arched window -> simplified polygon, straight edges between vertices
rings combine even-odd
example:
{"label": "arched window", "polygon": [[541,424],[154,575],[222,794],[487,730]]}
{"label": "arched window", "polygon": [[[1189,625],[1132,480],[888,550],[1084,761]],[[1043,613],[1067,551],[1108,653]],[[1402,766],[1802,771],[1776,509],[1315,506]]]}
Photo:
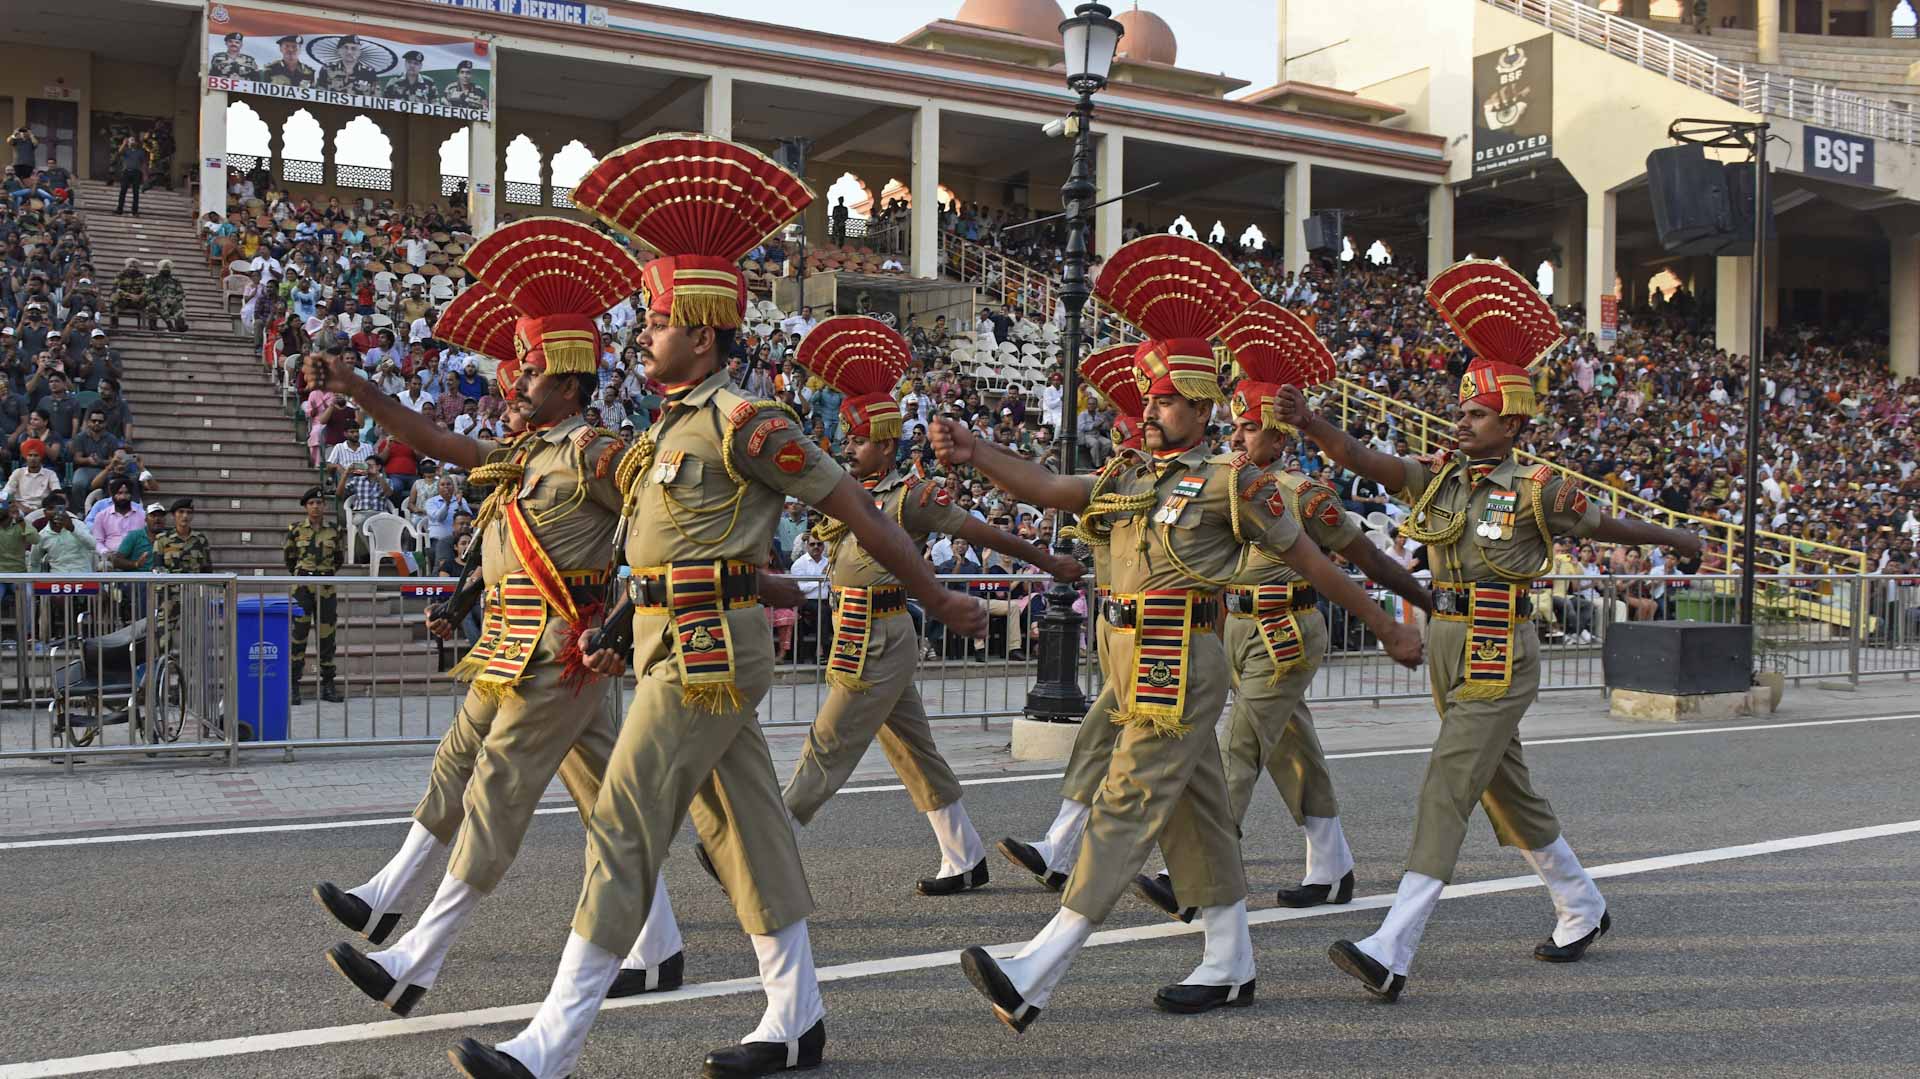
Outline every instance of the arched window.
{"label": "arched window", "polygon": [[1166,230],[1169,234],[1181,236],[1192,239],[1198,239],[1198,234],[1193,225],[1185,215],[1179,215]]}
{"label": "arched window", "polygon": [[539,148],[525,133],[516,136],[508,145],[505,152],[504,201],[510,204],[539,206],[543,204],[542,191],[544,177],[543,156]]}
{"label": "arched window", "polygon": [[1244,249],[1261,250],[1265,247],[1267,240],[1263,231],[1255,224],[1250,224],[1239,238],[1239,246]]}
{"label": "arched window", "polygon": [[256,111],[243,101],[234,99],[227,108],[226,160],[229,167],[238,169],[243,173],[250,171],[259,163],[271,160],[271,145],[272,131]]}
{"label": "arched window", "polygon": [[281,179],[290,182],[321,184],[325,182],[325,134],[323,128],[311,113],[303,108],[293,113],[284,123],[281,132]]}
{"label": "arched window", "polygon": [[1376,240],[1366,251],[1366,257],[1370,264],[1377,266],[1391,264],[1393,260],[1391,249],[1380,240]]}
{"label": "arched window", "polygon": [[1912,39],[1920,29],[1920,19],[1909,0],[1901,0],[1891,14],[1890,23],[1891,37],[1898,39]]}
{"label": "arched window", "polygon": [[1217,220],[1208,234],[1207,239],[1210,244],[1221,244],[1225,242],[1228,230],[1222,221]]}
{"label": "arched window", "polygon": [[1354,260],[1356,253],[1350,237],[1342,236],[1341,243],[1340,261],[1345,262],[1350,262]]}
{"label": "arched window", "polygon": [[844,197],[849,218],[866,218],[870,216],[874,202],[872,191],[861,179],[849,171],[839,176],[827,190],[826,199],[829,215]]}
{"label": "arched window", "polygon": [[1682,280],[1669,268],[1663,268],[1648,279],[1645,296],[1650,303],[1656,294],[1664,301],[1670,301],[1683,285]]}
{"label": "arched window", "polygon": [[550,163],[552,188],[550,202],[553,207],[565,209],[574,207],[569,194],[578,183],[598,162],[596,155],[578,140],[572,140],[555,153]]}
{"label": "arched window", "polygon": [[897,202],[901,203],[910,208],[912,204],[912,192],[909,186],[896,178],[890,178],[883,188],[875,209],[892,205]]}
{"label": "arched window", "polygon": [[957,208],[960,201],[956,193],[944,184],[939,184],[937,191],[937,200],[939,205],[943,207],[953,207]]}
{"label": "arched window", "polygon": [[452,197],[464,193],[470,176],[470,128],[463,126],[454,131],[439,147],[439,168],[441,176],[440,192],[443,197]]}
{"label": "arched window", "polygon": [[1536,269],[1536,286],[1541,295],[1547,297],[1553,297],[1556,279],[1554,267],[1550,260],[1543,260]]}
{"label": "arched window", "polygon": [[337,132],[334,138],[334,162],[335,182],[339,187],[383,191],[392,191],[392,144],[389,138],[375,121],[365,115],[357,115]]}

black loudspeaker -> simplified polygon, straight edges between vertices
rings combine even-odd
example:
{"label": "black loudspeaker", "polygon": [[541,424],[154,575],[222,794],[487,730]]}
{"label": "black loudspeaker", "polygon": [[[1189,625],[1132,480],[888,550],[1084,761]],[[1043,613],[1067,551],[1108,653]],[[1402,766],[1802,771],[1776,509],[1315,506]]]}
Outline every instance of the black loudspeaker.
{"label": "black loudspeaker", "polygon": [[1310,214],[1304,221],[1304,232],[1306,248],[1311,253],[1338,250],[1342,244],[1342,224],[1341,215],[1337,210]]}
{"label": "black loudspeaker", "polygon": [[1603,655],[1604,681],[1609,688],[1679,695],[1747,692],[1752,682],[1752,628],[1736,624],[1657,621],[1653,622],[1618,622],[1608,625]]}
{"label": "black loudspeaker", "polygon": [[1707,253],[1687,249],[1702,243],[1716,247],[1730,239],[1734,229],[1734,215],[1724,166],[1706,159],[1703,148],[1691,144],[1654,150],[1647,156],[1646,164],[1656,228],[1665,251],[1675,254]]}

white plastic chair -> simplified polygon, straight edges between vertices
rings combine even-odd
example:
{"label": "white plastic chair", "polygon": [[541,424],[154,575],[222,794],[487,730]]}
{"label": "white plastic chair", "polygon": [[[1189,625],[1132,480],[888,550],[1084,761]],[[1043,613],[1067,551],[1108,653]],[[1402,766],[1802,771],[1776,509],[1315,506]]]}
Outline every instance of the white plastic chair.
{"label": "white plastic chair", "polygon": [[383,270],[373,275],[373,284],[376,294],[384,296],[391,294],[394,290],[395,274],[389,271]]}
{"label": "white plastic chair", "polygon": [[429,280],[429,296],[436,301],[450,301],[454,295],[454,289],[452,279],[443,274],[437,274]]}
{"label": "white plastic chair", "polygon": [[1389,532],[1393,526],[1392,520],[1385,512],[1376,510],[1367,514],[1365,520],[1369,529],[1379,531],[1383,533]]}
{"label": "white plastic chair", "polygon": [[[371,566],[370,576],[379,577],[382,557],[388,552],[421,549],[421,532],[403,517],[393,513],[381,512],[369,516],[359,524],[359,534],[365,537],[369,549]],[[410,543],[402,544],[403,538],[410,538]]]}

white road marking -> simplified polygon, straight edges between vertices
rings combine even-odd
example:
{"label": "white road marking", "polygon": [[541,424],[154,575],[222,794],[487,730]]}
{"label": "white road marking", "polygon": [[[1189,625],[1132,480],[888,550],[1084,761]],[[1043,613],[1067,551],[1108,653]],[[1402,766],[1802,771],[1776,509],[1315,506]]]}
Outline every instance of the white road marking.
{"label": "white road marking", "polygon": [[[0,843],[0,851],[263,834],[406,825],[413,820],[410,816],[347,820],[332,820],[284,824],[116,834],[17,841]],[[1576,736],[1522,742],[1525,747],[1533,747],[1627,740],[1756,732],[1763,733],[1777,730],[1920,719],[1920,712],[1825,720],[1637,732],[1606,735]],[[1064,772],[1048,772],[1019,775],[961,779],[961,786],[983,786],[1062,779]],[[1341,760],[1430,754],[1429,747],[1408,748],[1327,754],[1327,760]],[[843,787],[839,795],[904,791],[902,783]],[[536,815],[568,814],[577,812],[571,801],[536,809]]]}
{"label": "white road marking", "polygon": [[[38,1079],[189,1061],[214,1059],[326,1045],[363,1042],[508,1023],[524,1023],[536,1013],[538,1002],[402,1019],[159,1046],[0,1065],[0,1079]],[[1920,819],[1654,857],[1587,867],[1595,878],[1624,877],[1675,868],[1888,837],[1920,833]],[[817,972],[820,982],[844,981],[958,964],[959,951],[942,951],[821,967]],[[602,1011],[655,1006],[700,999],[760,992],[761,984],[757,977],[695,984],[669,993],[643,995],[604,1002]],[[1392,906],[1394,895],[1385,893],[1356,898],[1346,905],[1261,910],[1248,915],[1251,926],[1288,922]],[[1087,941],[1090,948],[1201,933],[1202,926],[1168,921],[1140,927],[1097,932]],[[1542,887],[1539,876],[1524,875],[1453,885],[1442,891],[1441,899],[1460,899]],[[989,951],[999,957],[1015,955],[1025,941],[992,946]]]}

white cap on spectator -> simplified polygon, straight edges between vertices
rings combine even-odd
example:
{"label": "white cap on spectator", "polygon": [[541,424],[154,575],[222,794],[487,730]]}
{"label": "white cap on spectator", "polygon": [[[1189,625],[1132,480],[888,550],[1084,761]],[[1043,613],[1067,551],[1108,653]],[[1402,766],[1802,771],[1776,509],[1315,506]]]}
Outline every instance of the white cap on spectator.
{"label": "white cap on spectator", "polygon": [[0,335],[9,336],[15,336],[15,330],[10,325],[5,327],[0,327]]}
{"label": "white cap on spectator", "polygon": [[319,332],[325,325],[324,321],[317,316],[314,316],[305,321],[304,327],[307,333],[312,334]]}
{"label": "white cap on spectator", "polygon": [[91,331],[90,336],[92,338],[97,338],[106,337],[107,335],[105,331],[97,327]]}

